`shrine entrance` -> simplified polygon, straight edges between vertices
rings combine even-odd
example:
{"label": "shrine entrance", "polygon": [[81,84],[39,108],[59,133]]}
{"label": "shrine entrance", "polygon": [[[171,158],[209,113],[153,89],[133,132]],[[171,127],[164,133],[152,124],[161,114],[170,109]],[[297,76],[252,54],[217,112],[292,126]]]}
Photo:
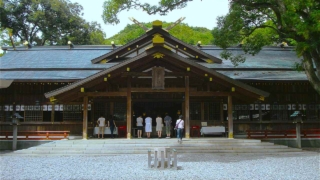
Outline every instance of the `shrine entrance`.
{"label": "shrine entrance", "polygon": [[147,118],[145,117],[149,116],[151,117],[153,121],[152,125],[155,126],[156,126],[156,122],[155,120],[158,115],[162,117],[164,119],[166,113],[168,113],[169,116],[172,117],[173,121],[175,121],[178,117],[179,113],[180,115],[182,111],[182,102],[163,102],[159,101],[161,102],[134,102],[133,105],[133,125],[135,125],[135,119],[141,115],[143,118]]}

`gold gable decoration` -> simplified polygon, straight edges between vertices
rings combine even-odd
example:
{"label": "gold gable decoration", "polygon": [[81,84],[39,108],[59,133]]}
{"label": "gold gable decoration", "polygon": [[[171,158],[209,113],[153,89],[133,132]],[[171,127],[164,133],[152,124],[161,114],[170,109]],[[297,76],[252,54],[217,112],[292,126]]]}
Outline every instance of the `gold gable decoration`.
{"label": "gold gable decoration", "polygon": [[161,53],[157,52],[158,53],[153,54],[153,57],[159,59],[159,58],[163,58],[165,55]]}
{"label": "gold gable decoration", "polygon": [[261,97],[260,95],[259,100],[264,101],[264,97],[262,95]]}
{"label": "gold gable decoration", "polygon": [[212,64],[210,63],[214,63],[213,60],[209,59],[204,60],[207,61],[205,62]]}
{"label": "gold gable decoration", "polygon": [[163,39],[160,35],[156,34],[155,34],[153,39],[152,40],[153,44],[157,44],[162,45],[164,44],[164,37]]}
{"label": "gold gable decoration", "polygon": [[158,27],[162,28],[162,21],[156,20],[152,22],[152,26],[154,27]]}
{"label": "gold gable decoration", "polygon": [[104,64],[108,62],[109,61],[105,59],[101,61],[100,60],[100,64]]}
{"label": "gold gable decoration", "polygon": [[53,98],[55,97],[50,97],[50,102],[53,102],[57,100],[58,99]]}

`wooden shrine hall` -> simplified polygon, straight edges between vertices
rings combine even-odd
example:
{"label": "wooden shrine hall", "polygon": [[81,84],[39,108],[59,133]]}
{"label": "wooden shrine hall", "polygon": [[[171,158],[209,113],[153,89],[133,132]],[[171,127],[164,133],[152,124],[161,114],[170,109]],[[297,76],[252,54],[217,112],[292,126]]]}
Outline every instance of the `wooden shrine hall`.
{"label": "wooden shrine hall", "polygon": [[[201,127],[203,122],[210,126],[224,126],[229,138],[246,135],[247,130],[287,130],[294,129],[293,119],[295,114],[302,113],[304,122],[301,130],[319,126],[320,112],[320,97],[312,88],[304,72],[295,71],[292,67],[301,60],[296,56],[293,47],[265,47],[256,56],[246,55],[246,62],[236,67],[229,61],[224,60],[219,56],[223,49],[213,46],[204,46],[200,47],[187,44],[171,35],[167,30],[162,28],[162,22],[154,20],[152,29],[147,29],[145,34],[125,45],[99,46],[73,45],[66,46],[16,47],[1,47],[6,53],[0,60],[0,131],[12,131],[12,115],[18,113],[21,117],[19,131],[69,131],[73,135],[80,135],[85,139],[92,137],[96,126],[96,122],[100,115],[107,117],[113,115],[118,127],[124,128],[122,137],[131,138],[135,136],[136,118],[140,115],[144,117],[151,116],[155,127],[155,118],[159,115],[163,118],[167,112],[172,118],[174,124],[179,115],[183,115],[185,122],[185,138],[193,137],[193,127]],[[244,53],[239,46],[228,49],[236,54]]]}
{"label": "wooden shrine hall", "polygon": [[91,99],[102,101],[107,101],[111,98],[121,101],[126,100],[126,116],[127,138],[131,138],[132,134],[133,114],[133,102],[143,102],[147,101],[158,102],[163,102],[164,100],[168,102],[180,101],[185,122],[185,138],[190,137],[190,105],[194,101],[215,101],[222,112],[223,99],[227,99],[228,105],[228,137],[233,138],[232,98],[235,98],[248,103],[262,100],[270,94],[235,80],[200,65],[195,62],[200,61],[215,63],[222,63],[221,59],[212,56],[201,51],[194,47],[180,41],[169,35],[169,33],[162,29],[162,23],[159,21],[155,21],[151,30],[141,37],[127,44],[99,57],[92,60],[92,63],[98,63],[120,61],[120,63],[93,75],[56,90],[49,92],[45,94],[46,98],[50,98],[52,102],[66,103],[83,101],[83,139],[87,138],[88,101]]}

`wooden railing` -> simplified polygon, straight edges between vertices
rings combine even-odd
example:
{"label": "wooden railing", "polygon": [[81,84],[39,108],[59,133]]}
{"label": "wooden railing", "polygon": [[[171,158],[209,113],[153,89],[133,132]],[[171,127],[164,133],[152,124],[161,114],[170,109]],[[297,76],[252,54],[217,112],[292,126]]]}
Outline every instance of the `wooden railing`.
{"label": "wooden railing", "polygon": [[[254,139],[264,139],[281,138],[296,138],[296,130],[255,130],[247,130],[247,138],[249,139],[253,138]],[[306,130],[301,130],[301,138],[320,138],[320,129],[304,129]]]}
{"label": "wooden railing", "polygon": [[[55,140],[66,139],[69,135],[70,131],[18,131],[17,139],[20,140]],[[1,132],[0,133],[0,140],[12,140],[13,138],[13,132],[11,131],[3,131]]]}

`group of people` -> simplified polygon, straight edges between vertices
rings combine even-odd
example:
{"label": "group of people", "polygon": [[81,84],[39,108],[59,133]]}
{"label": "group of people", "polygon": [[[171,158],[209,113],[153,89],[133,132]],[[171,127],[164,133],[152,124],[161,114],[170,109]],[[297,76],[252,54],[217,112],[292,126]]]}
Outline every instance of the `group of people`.
{"label": "group of people", "polygon": [[[167,113],[163,120],[159,114],[156,118],[156,129],[158,137],[159,138],[163,137],[162,136],[162,130],[165,124],[166,132],[166,138],[171,138],[171,129],[172,119]],[[104,138],[104,132],[106,125],[110,128],[111,136],[111,138],[114,138],[114,129],[117,127],[115,122],[113,116],[110,116],[110,117],[106,124],[106,120],[102,115],[98,118],[97,123],[99,127],[98,136],[99,139],[100,137],[100,133],[102,138]],[[177,134],[178,142],[182,144],[182,137],[184,126],[184,122],[183,117],[181,114],[176,122],[175,128],[173,129],[177,130]],[[148,139],[150,137],[152,130],[152,118],[148,115],[145,119],[145,131]],[[143,125],[144,121],[141,115],[136,120],[138,138],[142,138]]]}
{"label": "group of people", "polygon": [[[158,137],[159,138],[163,137],[162,136],[162,130],[165,124],[166,132],[166,138],[171,138],[171,129],[172,119],[167,113],[163,120],[159,114],[156,118],[156,129]],[[181,114],[176,122],[175,129],[177,130],[177,134],[178,142],[181,143],[182,143],[182,135],[184,127],[184,122],[183,117]],[[145,131],[148,139],[150,137],[152,130],[152,118],[149,116],[148,115],[145,119]],[[142,116],[139,116],[136,120],[138,138],[140,138],[142,137],[143,125],[143,120]]]}
{"label": "group of people", "polygon": [[114,134],[113,134],[115,127],[116,129],[116,124],[112,115],[109,119],[106,124],[106,119],[105,119],[102,114],[98,119],[97,121],[98,127],[99,125],[98,138],[100,138],[100,133],[103,139],[104,137],[104,131],[107,123],[107,127],[109,127],[111,132],[111,138],[114,138]]}

